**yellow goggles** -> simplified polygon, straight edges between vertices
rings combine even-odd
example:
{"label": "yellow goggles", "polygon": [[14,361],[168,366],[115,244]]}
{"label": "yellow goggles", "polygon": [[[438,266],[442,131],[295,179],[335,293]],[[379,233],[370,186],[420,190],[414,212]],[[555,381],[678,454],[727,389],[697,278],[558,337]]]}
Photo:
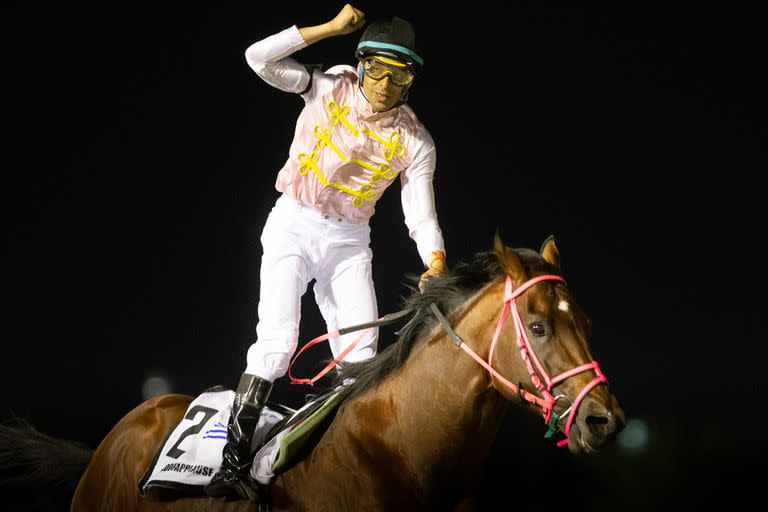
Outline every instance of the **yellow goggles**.
{"label": "yellow goggles", "polygon": [[415,74],[412,69],[401,63],[395,60],[381,57],[372,57],[364,60],[362,64],[364,74],[375,81],[382,80],[385,76],[389,75],[393,84],[401,87],[409,84],[413,81]]}

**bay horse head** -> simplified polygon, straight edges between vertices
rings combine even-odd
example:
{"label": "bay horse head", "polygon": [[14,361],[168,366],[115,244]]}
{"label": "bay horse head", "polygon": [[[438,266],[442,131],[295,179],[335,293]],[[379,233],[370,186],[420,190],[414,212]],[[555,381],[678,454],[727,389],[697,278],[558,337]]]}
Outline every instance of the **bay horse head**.
{"label": "bay horse head", "polygon": [[[494,371],[490,371],[493,387],[507,399],[527,402],[529,407],[542,414],[552,434],[557,430],[567,435],[563,441],[572,453],[594,453],[614,438],[625,424],[624,414],[607,384],[607,380],[593,358],[588,345],[591,321],[579,306],[561,275],[560,254],[552,235],[543,243],[539,253],[528,249],[513,249],[504,245],[497,233],[494,243],[494,252],[505,277],[506,297],[515,296],[511,301],[506,301],[512,318],[510,325],[500,328],[489,349],[488,362]],[[493,378],[496,371],[501,378]],[[500,318],[499,327],[505,322]]]}
{"label": "bay horse head", "polygon": [[[341,365],[336,383],[355,381],[348,397],[373,396],[376,387],[388,389],[377,393],[401,397],[385,414],[393,414],[406,403],[413,403],[406,415],[415,422],[429,421],[442,411],[448,411],[441,421],[452,415],[456,421],[464,421],[456,430],[481,430],[489,437],[498,427],[502,409],[510,402],[523,404],[541,414],[546,424],[546,437],[560,432],[566,436],[557,445],[567,445],[572,453],[594,453],[613,439],[624,426],[624,415],[608,386],[607,380],[589,350],[590,320],[579,306],[561,275],[560,254],[553,237],[546,239],[539,252],[529,249],[515,249],[505,246],[497,233],[493,251],[476,254],[474,261],[459,263],[446,274],[431,278],[423,293],[416,291],[405,302],[406,310],[420,311],[400,332],[397,341],[370,360]],[[486,412],[474,416],[470,411],[481,411]]]}

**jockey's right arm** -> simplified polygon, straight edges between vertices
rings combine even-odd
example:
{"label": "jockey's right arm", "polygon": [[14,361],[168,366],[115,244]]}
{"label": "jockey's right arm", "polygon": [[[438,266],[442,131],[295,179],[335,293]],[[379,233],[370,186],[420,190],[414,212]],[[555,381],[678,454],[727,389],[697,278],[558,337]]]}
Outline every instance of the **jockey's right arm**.
{"label": "jockey's right arm", "polygon": [[347,3],[335,18],[328,22],[320,25],[302,28],[294,26],[268,37],[253,44],[246,50],[245,57],[250,67],[264,80],[271,85],[283,91],[295,93],[305,93],[310,86],[311,70],[289,57],[293,53],[313,43],[329,37],[351,33],[361,28],[365,22],[364,14]]}

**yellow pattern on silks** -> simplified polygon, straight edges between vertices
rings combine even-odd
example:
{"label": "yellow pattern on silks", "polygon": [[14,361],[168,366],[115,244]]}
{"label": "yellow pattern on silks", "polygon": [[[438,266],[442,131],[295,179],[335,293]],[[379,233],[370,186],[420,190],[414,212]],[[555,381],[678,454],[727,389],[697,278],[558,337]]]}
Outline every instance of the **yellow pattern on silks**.
{"label": "yellow pattern on silks", "polygon": [[297,158],[298,162],[301,164],[298,170],[299,174],[306,175],[310,169],[312,169],[315,174],[321,182],[326,182],[320,170],[317,166],[317,161],[319,157],[318,153],[313,151],[308,155],[305,153],[300,153]]}
{"label": "yellow pattern on silks", "polygon": [[332,126],[336,126],[340,121],[355,137],[359,136],[359,132],[346,118],[350,111],[350,106],[346,105],[340,108],[334,101],[330,101],[327,106],[330,114],[329,121]]}
{"label": "yellow pattern on silks", "polygon": [[352,158],[348,161],[357,164],[373,173],[369,182],[376,183],[383,177],[387,179],[392,179],[398,174],[391,170],[391,166],[387,163],[383,163],[376,167],[370,164],[357,159]]}
{"label": "yellow pattern on silks", "polygon": [[[311,169],[322,185],[333,187],[343,192],[353,196],[352,204],[358,207],[362,205],[364,201],[370,201],[377,197],[371,184],[379,182],[381,178],[392,179],[397,175],[389,163],[375,164],[368,163],[361,160],[347,157],[333,144],[330,130],[317,124],[314,128],[314,134],[317,139],[314,149],[309,153],[301,153],[296,157],[300,165],[298,172],[302,175],[306,175]],[[359,189],[355,190],[340,184],[328,181],[323,175],[317,164],[319,157],[319,152],[325,147],[329,147],[336,153],[343,162],[352,162],[371,172],[370,177],[366,183],[355,177],[351,179],[362,183]],[[385,147],[384,158],[388,161],[397,156],[401,157],[405,155],[405,147],[399,143],[399,132],[393,131],[387,140],[381,137],[369,129],[364,127],[362,132],[379,141]],[[357,137],[360,133],[346,118],[350,111],[350,106],[340,106],[332,100],[327,105],[329,113],[329,121],[332,126],[336,126],[341,122],[347,129]]]}
{"label": "yellow pattern on silks", "polygon": [[321,149],[326,146],[330,147],[340,158],[342,161],[347,162],[348,158],[340,152],[340,151],[333,143],[331,139],[331,135],[330,130],[319,125],[316,125],[314,129],[314,136],[318,139],[315,146],[315,149]]}
{"label": "yellow pattern on silks", "polygon": [[363,128],[363,132],[373,138],[379,141],[385,148],[383,156],[387,161],[391,160],[394,156],[403,157],[405,154],[405,147],[399,143],[399,134],[396,130],[391,133],[388,141],[378,135],[366,127],[367,128]]}
{"label": "yellow pattern on silks", "polygon": [[312,169],[317,178],[323,185],[333,187],[353,196],[352,204],[357,207],[361,206],[363,202],[373,199],[378,195],[371,191],[372,187],[370,184],[364,184],[358,190],[354,190],[347,187],[327,180],[317,166],[319,155],[315,150],[309,154],[305,153],[300,153],[297,158],[298,162],[301,164],[298,170],[300,174],[305,175]]}
{"label": "yellow pattern on silks", "polygon": [[331,184],[331,185],[355,196],[352,202],[353,206],[360,207],[364,201],[368,201],[373,199],[378,195],[371,191],[372,186],[368,184],[364,185],[356,191],[352,191],[345,187],[335,184]]}

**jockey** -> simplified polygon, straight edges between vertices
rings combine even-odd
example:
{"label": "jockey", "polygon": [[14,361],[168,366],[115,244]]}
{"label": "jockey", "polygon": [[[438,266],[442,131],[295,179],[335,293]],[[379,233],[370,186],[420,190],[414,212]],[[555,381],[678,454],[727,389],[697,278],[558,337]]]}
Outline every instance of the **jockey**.
{"label": "jockey", "polygon": [[[427,278],[445,272],[444,242],[435,211],[433,183],[436,159],[434,141],[407,103],[408,93],[424,62],[416,48],[412,24],[398,17],[372,22],[363,33],[356,50],[357,68],[341,64],[324,71],[299,64],[289,55],[320,40],[357,31],[365,24],[364,14],[347,3],[333,20],[322,25],[300,28],[294,26],[251,45],[245,53],[248,64],[263,80],[280,90],[300,94],[304,100],[287,160],[277,176],[276,188],[281,194],[269,215],[261,236],[263,251],[260,273],[260,296],[258,308],[257,340],[247,351],[247,365],[236,390],[221,467],[205,490],[208,495],[219,497],[238,495],[254,499],[257,490],[250,476],[250,439],[275,379],[285,375],[298,343],[301,297],[313,278],[315,299],[330,331],[378,319],[378,312],[372,274],[369,221],[376,202],[399,174],[404,221],[426,268],[418,285],[422,291]],[[344,359],[356,362],[376,355],[378,329],[371,329]],[[336,357],[360,335],[352,333],[330,339],[332,354]]]}

